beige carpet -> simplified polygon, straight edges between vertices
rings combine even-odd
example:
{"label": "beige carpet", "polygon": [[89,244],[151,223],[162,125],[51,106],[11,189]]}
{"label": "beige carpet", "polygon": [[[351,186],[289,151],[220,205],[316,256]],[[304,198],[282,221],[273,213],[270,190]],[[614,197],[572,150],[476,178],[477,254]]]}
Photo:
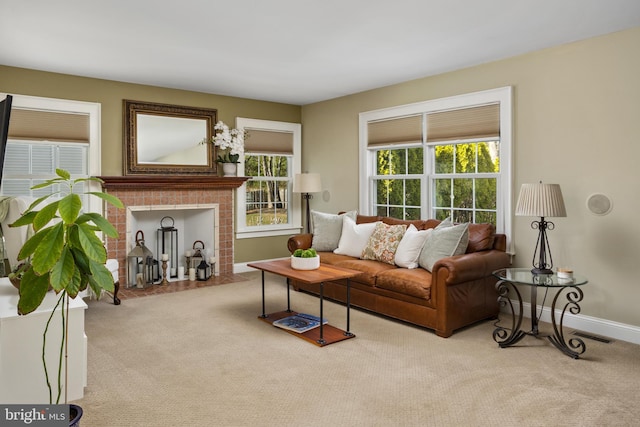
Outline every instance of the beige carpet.
{"label": "beige carpet", "polygon": [[[351,328],[357,338],[320,348],[256,319],[261,312],[260,273],[247,273],[247,281],[123,301],[122,306],[113,306],[108,300],[90,301],[86,316],[86,332],[88,336],[88,386],[83,399],[76,402],[84,408],[83,427],[117,426],[434,426],[639,426],[640,346],[618,341],[608,344],[586,339],[587,351],[579,361],[567,357],[545,341],[527,337],[516,347],[501,350],[492,339],[493,322],[483,322],[444,339],[430,332],[352,309]],[[286,309],[286,289],[283,279],[267,274],[267,313]],[[317,314],[318,298],[292,291],[292,309]],[[324,310],[332,325],[345,327],[345,307],[327,302]]]}

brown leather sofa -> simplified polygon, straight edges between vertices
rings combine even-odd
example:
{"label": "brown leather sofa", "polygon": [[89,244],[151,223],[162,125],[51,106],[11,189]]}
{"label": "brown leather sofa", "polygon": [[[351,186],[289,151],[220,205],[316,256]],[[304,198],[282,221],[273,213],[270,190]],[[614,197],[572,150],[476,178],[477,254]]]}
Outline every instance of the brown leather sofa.
{"label": "brown leather sofa", "polygon": [[[350,302],[353,307],[361,308],[389,317],[434,330],[439,337],[450,337],[455,330],[485,319],[496,317],[499,309],[495,287],[496,280],[492,275],[492,271],[509,266],[510,259],[506,251],[506,235],[497,233],[491,224],[469,224],[469,243],[465,254],[441,259],[434,264],[431,272],[422,268],[408,269],[373,260],[367,260],[326,252],[319,252],[322,262],[362,271],[360,275],[351,279]],[[404,221],[387,217],[365,216],[357,215],[356,223],[380,221],[390,225],[399,224],[413,224],[420,230],[436,227],[441,221],[433,220]],[[346,281],[325,282],[323,291],[326,298],[346,303]],[[300,234],[289,237],[288,248],[292,253],[299,248],[306,249],[312,246],[313,234]],[[311,285],[291,280],[294,289],[319,294],[319,284]]]}

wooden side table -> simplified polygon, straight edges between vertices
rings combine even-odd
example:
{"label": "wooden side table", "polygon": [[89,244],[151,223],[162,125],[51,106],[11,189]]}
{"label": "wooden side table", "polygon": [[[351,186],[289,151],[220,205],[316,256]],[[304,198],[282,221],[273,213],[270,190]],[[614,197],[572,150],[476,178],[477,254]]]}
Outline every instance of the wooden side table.
{"label": "wooden side table", "polygon": [[[563,325],[564,316],[567,311],[573,314],[578,314],[580,310],[579,302],[583,300],[583,293],[580,287],[588,283],[587,279],[581,276],[575,276],[570,279],[559,279],[556,274],[533,274],[529,268],[505,268],[493,272],[494,276],[500,280],[495,284],[499,295],[499,302],[502,307],[509,307],[512,315],[510,329],[499,325],[494,331],[492,336],[502,349],[514,345],[527,335],[547,338],[554,346],[567,355],[575,359],[587,349],[584,343],[580,338],[572,338],[567,341],[564,336]],[[540,334],[538,326],[539,320],[537,313],[537,293],[539,288],[543,288],[547,291],[556,290],[551,306],[551,318],[553,330],[553,334],[549,335]],[[529,286],[531,291],[531,328],[528,332],[522,329],[523,311],[523,300],[515,284]],[[560,319],[556,319],[556,309],[558,305],[560,295],[565,293],[567,301],[562,309]],[[519,306],[517,315],[509,296],[512,291],[515,295]]]}

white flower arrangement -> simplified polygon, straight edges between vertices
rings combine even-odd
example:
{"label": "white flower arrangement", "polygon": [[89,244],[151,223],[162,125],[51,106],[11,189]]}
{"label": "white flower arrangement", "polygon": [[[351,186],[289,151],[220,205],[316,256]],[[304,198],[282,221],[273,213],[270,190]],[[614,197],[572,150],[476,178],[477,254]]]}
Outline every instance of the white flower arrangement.
{"label": "white flower arrangement", "polygon": [[235,129],[230,129],[223,121],[218,121],[214,127],[215,134],[210,142],[226,152],[218,155],[217,162],[222,163],[239,163],[240,156],[244,154],[244,140],[246,136],[246,131]]}

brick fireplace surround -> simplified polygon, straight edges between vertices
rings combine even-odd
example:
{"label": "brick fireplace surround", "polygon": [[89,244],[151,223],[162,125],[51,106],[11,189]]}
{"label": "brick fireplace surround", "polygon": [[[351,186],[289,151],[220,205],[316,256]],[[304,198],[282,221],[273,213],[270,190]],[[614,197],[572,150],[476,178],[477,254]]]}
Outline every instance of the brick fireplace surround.
{"label": "brick fireplace surround", "polygon": [[105,217],[116,227],[119,235],[118,239],[107,238],[106,244],[108,258],[118,259],[120,284],[126,287],[127,279],[127,255],[129,251],[126,247],[126,206],[153,205],[219,204],[219,267],[220,275],[232,275],[234,262],[233,243],[234,217],[233,213],[234,203],[234,190],[244,183],[249,177],[222,177],[205,175],[201,176],[195,175],[191,176],[171,175],[154,176],[148,175],[129,175],[127,176],[101,176],[104,191],[117,197],[123,202],[125,209],[119,209],[107,204]]}

